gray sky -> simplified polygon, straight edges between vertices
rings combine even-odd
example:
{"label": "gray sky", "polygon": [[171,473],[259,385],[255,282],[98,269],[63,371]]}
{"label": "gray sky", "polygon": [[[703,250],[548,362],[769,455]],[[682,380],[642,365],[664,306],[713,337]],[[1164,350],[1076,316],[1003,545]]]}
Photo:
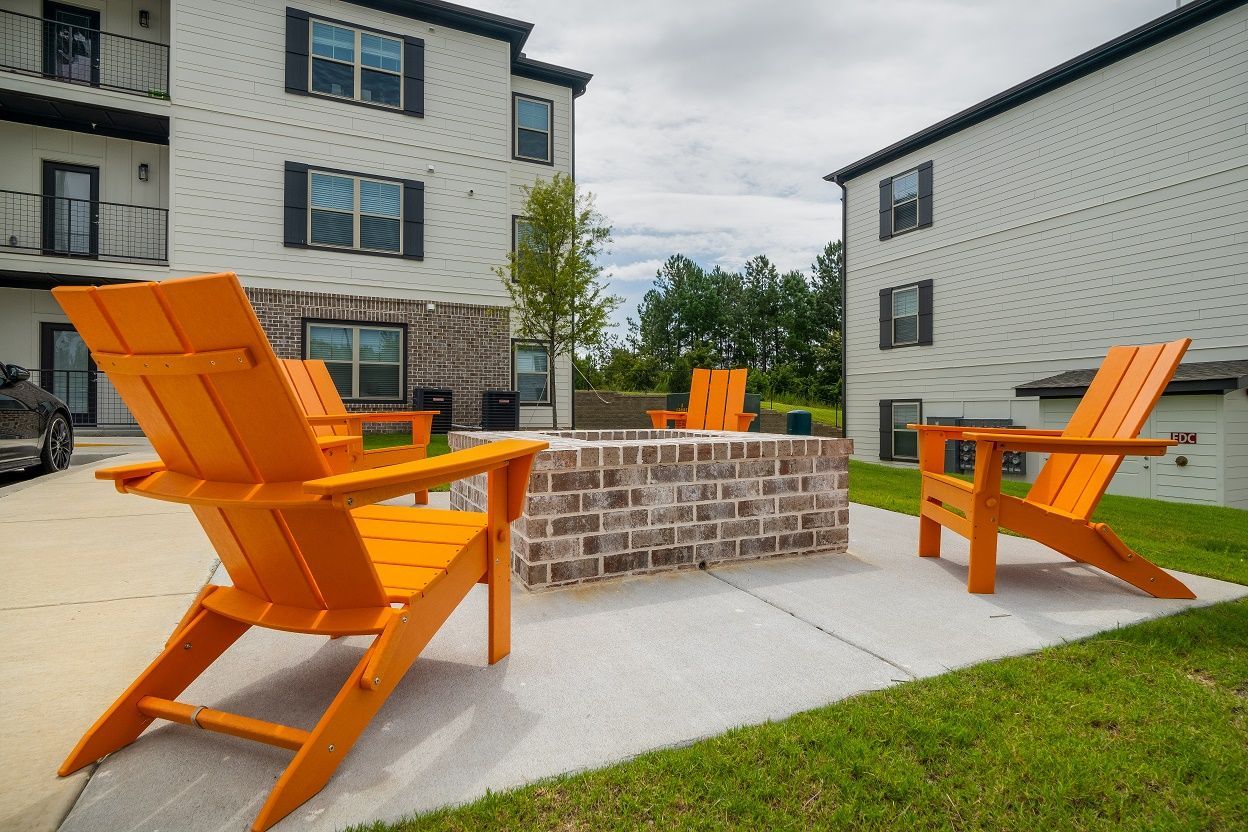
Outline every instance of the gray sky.
{"label": "gray sky", "polygon": [[839,190],[821,176],[1175,8],[1174,0],[711,0],[463,0],[471,5],[535,23],[526,51],[531,57],[592,72],[596,76],[577,105],[577,178],[593,193],[615,232],[607,269],[613,291],[627,299],[617,318],[633,315],[660,262],[678,252],[704,264],[736,268],[756,254],[766,254],[783,270],[807,267],[826,242],[840,237]]}

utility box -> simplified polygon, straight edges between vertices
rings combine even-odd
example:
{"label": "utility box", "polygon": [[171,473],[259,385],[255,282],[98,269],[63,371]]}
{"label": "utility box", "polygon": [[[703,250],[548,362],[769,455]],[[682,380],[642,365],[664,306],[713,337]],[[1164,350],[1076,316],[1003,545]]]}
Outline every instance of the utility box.
{"label": "utility box", "polygon": [[431,435],[446,435],[452,428],[452,412],[453,394],[451,389],[445,388],[424,388],[418,387],[413,390],[413,410],[436,410],[440,412],[432,418]]}
{"label": "utility box", "polygon": [[786,413],[786,435],[793,435],[808,436],[812,434],[812,416],[810,412],[805,410],[794,410]]}
{"label": "utility box", "polygon": [[483,430],[492,431],[507,431],[519,429],[519,392],[512,390],[484,390],[482,400],[482,415],[481,422]]}

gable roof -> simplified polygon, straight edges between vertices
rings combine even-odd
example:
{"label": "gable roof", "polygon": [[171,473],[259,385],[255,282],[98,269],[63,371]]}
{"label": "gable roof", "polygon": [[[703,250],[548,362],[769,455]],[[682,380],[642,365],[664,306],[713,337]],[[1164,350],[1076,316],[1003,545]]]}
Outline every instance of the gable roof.
{"label": "gable roof", "polygon": [[508,42],[512,60],[512,74],[571,88],[576,96],[583,94],[592,74],[529,59],[522,50],[535,24],[439,0],[345,0],[357,5]]}
{"label": "gable roof", "polygon": [[[1195,362],[1180,364],[1164,393],[1170,394],[1212,392],[1219,393],[1248,388],[1248,359],[1205,362]],[[1065,398],[1079,396],[1086,391],[1097,371],[1093,369],[1079,369],[1065,372],[1049,377],[1015,386],[1016,396],[1036,396],[1040,398]]]}
{"label": "gable roof", "polygon": [[874,153],[826,175],[825,180],[840,184],[954,133],[958,132],[1082,77],[1243,5],[1247,0],[1193,0],[1193,1],[1047,71],[1040,74]]}

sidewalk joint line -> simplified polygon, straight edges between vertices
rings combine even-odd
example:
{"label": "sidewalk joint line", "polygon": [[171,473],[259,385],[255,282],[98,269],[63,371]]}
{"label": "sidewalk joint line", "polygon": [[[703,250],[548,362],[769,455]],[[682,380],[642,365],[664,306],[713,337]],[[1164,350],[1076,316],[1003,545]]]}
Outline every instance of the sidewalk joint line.
{"label": "sidewalk joint line", "polygon": [[906,676],[905,680],[897,681],[912,681],[918,678],[913,673],[889,658],[813,622],[804,618],[772,601],[757,594],[741,586],[718,574],[711,569],[704,569],[706,573],[716,579],[746,594],[779,611],[787,614],[815,629],[846,645],[865,653],[889,665]]}
{"label": "sidewalk joint line", "polygon": [[75,606],[108,603],[119,601],[143,600],[157,598],[194,596],[196,592],[172,592],[154,594],[101,599],[96,599],[76,601],[72,600],[52,603],[10,607],[0,607],[0,613],[11,611],[21,611],[66,606]]}

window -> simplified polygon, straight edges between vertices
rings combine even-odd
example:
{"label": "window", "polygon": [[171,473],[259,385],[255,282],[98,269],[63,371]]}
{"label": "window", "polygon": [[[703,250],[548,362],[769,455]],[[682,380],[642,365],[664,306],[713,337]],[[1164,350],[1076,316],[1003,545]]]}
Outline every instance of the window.
{"label": "window", "polygon": [[918,400],[880,400],[880,459],[888,460],[918,461],[918,432],[905,427],[910,424],[920,424],[922,416],[922,402]]}
{"label": "window", "polygon": [[933,282],[929,279],[897,287],[892,287],[880,290],[880,349],[889,349],[899,347],[931,345],[933,341]]}
{"label": "window", "polygon": [[914,171],[893,179],[892,186],[893,214],[893,232],[897,233],[917,227],[918,221],[918,171]]}
{"label": "window", "polygon": [[522,160],[553,164],[552,118],[553,110],[553,102],[548,100],[518,95],[513,95],[513,157]]}
{"label": "window", "polygon": [[896,401],[892,403],[892,458],[903,460],[918,460],[918,432],[905,426],[912,424],[919,424],[921,405],[919,401],[909,401],[905,402]]}
{"label": "window", "polygon": [[402,401],[404,397],[403,383],[404,331],[401,327],[328,322],[307,322],[304,343],[305,358],[324,360],[339,393],[344,399]]}
{"label": "window", "polygon": [[312,245],[401,253],[402,189],[401,183],[314,171],[309,171],[309,217],[308,240]]}
{"label": "window", "polygon": [[311,17],[308,12],[293,8],[286,8],[286,39],[285,90],[293,94],[331,98],[350,104],[388,109],[419,117],[424,116],[424,41],[418,37],[396,35],[332,19]]}
{"label": "window", "polygon": [[527,405],[550,403],[549,385],[550,379],[549,355],[547,345],[539,342],[515,342],[513,357],[515,389],[519,392],[520,402]]}
{"label": "window", "polygon": [[359,100],[368,103],[397,108],[402,108],[402,78],[403,40],[316,20],[311,20],[311,92]]}
{"label": "window", "polygon": [[892,294],[893,320],[893,346],[901,345],[918,344],[918,327],[919,293],[918,286],[895,290]]}
{"label": "window", "polygon": [[526,218],[513,215],[512,246],[512,251],[518,251],[522,242],[524,242],[531,233],[532,229],[532,225]]}
{"label": "window", "polygon": [[932,225],[933,162],[926,162],[916,168],[880,181],[880,239],[885,240],[895,235]]}

